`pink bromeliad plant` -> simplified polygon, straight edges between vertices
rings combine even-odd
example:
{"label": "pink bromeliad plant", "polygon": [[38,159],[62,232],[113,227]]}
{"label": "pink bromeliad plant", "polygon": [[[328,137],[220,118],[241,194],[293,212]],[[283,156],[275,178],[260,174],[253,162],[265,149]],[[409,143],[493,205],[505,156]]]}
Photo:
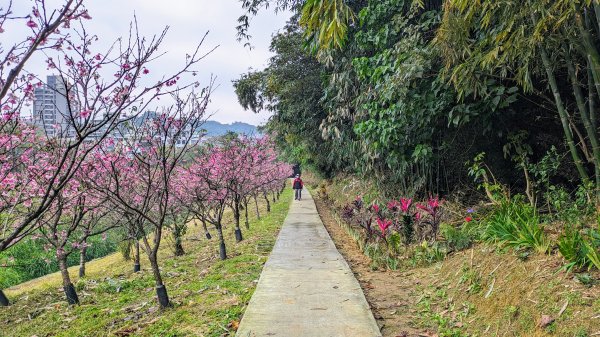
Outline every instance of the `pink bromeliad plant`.
{"label": "pink bromeliad plant", "polygon": [[405,244],[409,244],[413,241],[414,233],[414,219],[415,213],[413,210],[413,203],[411,198],[400,198],[399,202],[398,200],[393,200],[388,203],[388,208],[394,216],[398,218],[396,222],[396,230],[401,233],[404,240]]}
{"label": "pink bromeliad plant", "polygon": [[391,229],[392,224],[392,220],[377,218],[376,221],[379,228],[381,232],[381,237],[385,239],[387,234],[388,234],[388,229]]}
{"label": "pink bromeliad plant", "polygon": [[[428,198],[426,201],[420,203],[414,202],[412,198],[403,197],[397,200],[391,200],[384,205],[388,206],[383,208],[376,203],[372,203],[369,207],[363,207],[364,201],[359,197],[345,206],[342,211],[342,215],[345,221],[356,224],[364,230],[365,234],[365,243],[374,238],[378,228],[380,233],[380,237],[386,239],[392,231],[399,233],[406,245],[413,243],[417,239],[424,239],[435,240],[438,232],[442,214],[441,209],[441,202],[437,196]],[[377,224],[377,227],[373,228],[373,224]]]}
{"label": "pink bromeliad plant", "polygon": [[427,239],[434,241],[437,236],[439,230],[439,226],[441,221],[441,207],[440,209],[441,202],[438,196],[430,196],[427,202],[421,203],[417,203],[416,206],[425,216],[419,215],[419,222],[422,226],[420,227],[429,227],[427,228],[423,228],[421,234],[423,239]]}

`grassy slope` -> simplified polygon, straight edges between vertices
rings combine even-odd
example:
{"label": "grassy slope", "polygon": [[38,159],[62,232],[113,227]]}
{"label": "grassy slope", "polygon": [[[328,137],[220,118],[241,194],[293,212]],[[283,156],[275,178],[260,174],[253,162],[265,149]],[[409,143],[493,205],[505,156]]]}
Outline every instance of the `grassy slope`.
{"label": "grassy slope", "polygon": [[[572,336],[583,337],[600,335],[600,286],[586,287],[576,280],[575,275],[560,270],[563,262],[559,255],[535,255],[522,262],[512,251],[485,244],[479,244],[473,248],[449,256],[443,261],[430,266],[396,271],[366,271],[364,276],[370,283],[364,289],[371,302],[389,302],[393,300],[407,305],[400,310],[383,310],[383,326],[397,325],[399,330],[384,332],[384,336],[397,336],[402,330],[402,326],[409,326],[417,331],[434,330],[440,336]],[[358,191],[374,191],[368,185],[356,180],[345,180],[333,184],[316,188],[321,196],[325,192],[332,207],[337,208],[354,199]],[[556,321],[543,329],[538,326],[542,315],[549,315]],[[386,288],[384,291],[371,290],[372,287]],[[598,279],[600,273],[596,272],[591,276]],[[380,284],[373,283],[378,279],[384,279]],[[405,317],[391,317],[398,315]]]}
{"label": "grassy slope", "polygon": [[[287,188],[277,203],[272,206],[272,213],[266,214],[265,205],[261,205],[261,220],[251,215],[250,230],[243,230],[245,240],[240,243],[235,243],[232,226],[226,229],[229,260],[222,261],[218,260],[218,247],[216,238],[210,241],[204,239],[200,227],[190,226],[184,246],[187,254],[181,257],[173,257],[168,240],[164,240],[160,258],[163,277],[174,307],[161,313],[156,303],[151,272],[148,268],[137,274],[131,272],[132,262],[124,261],[119,253],[88,263],[86,279],[77,280],[75,267],[70,270],[76,284],[81,301],[81,306],[68,306],[64,300],[59,274],[53,274],[24,283],[7,290],[6,294],[15,302],[8,308],[0,308],[0,322],[11,331],[0,330],[0,336],[164,336],[218,336],[232,334],[254,290],[258,278],[289,208],[291,190]],[[142,267],[148,267],[148,262],[142,261]],[[232,223],[230,216],[224,223]]]}
{"label": "grassy slope", "polygon": [[[450,336],[573,336],[580,337],[600,335],[600,286],[587,287],[576,281],[574,275],[559,271],[562,262],[558,256],[536,255],[523,262],[510,252],[503,252],[492,246],[481,244],[471,249],[451,255],[444,261],[427,268],[422,268],[415,270],[426,281],[417,286],[413,294],[422,318],[417,324],[436,327]],[[545,328],[539,326],[542,315],[547,315],[556,321]]]}

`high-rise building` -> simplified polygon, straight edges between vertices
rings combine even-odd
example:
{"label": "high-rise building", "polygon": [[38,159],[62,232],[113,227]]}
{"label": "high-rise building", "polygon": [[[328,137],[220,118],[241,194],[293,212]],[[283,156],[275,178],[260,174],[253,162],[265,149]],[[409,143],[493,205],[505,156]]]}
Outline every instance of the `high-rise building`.
{"label": "high-rise building", "polygon": [[69,121],[69,107],[67,97],[67,92],[65,84],[59,76],[51,75],[47,77],[47,83],[40,87],[35,89],[34,93],[33,116],[33,123],[41,128],[48,136],[53,137],[57,136],[62,137],[70,137],[71,129]]}

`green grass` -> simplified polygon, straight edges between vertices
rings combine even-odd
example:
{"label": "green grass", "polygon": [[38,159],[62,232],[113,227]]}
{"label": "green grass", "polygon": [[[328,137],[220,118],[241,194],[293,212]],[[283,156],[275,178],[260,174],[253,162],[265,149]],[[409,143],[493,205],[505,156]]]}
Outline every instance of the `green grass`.
{"label": "green grass", "polygon": [[[4,267],[0,268],[0,288],[4,289],[32,279],[56,272],[59,270],[58,264],[54,256],[53,250],[45,250],[43,242],[26,239],[6,251],[0,253],[0,264],[5,264],[10,267]],[[117,247],[117,243],[120,239],[118,234],[111,234],[105,241],[100,237],[94,237],[89,240],[90,246],[87,250],[87,260],[103,257],[114,252]],[[77,251],[70,255],[67,262],[69,266],[74,266],[79,264],[79,252]]]}
{"label": "green grass", "polygon": [[[165,284],[174,307],[163,311],[159,311],[155,298],[153,279],[146,260],[142,262],[143,272],[136,274],[131,272],[131,262],[124,261],[120,254],[115,254],[90,262],[88,266],[88,278],[77,280],[75,269],[70,270],[81,300],[80,306],[68,306],[61,291],[59,275],[53,274],[5,290],[13,302],[12,307],[0,308],[0,321],[6,327],[11,327],[10,331],[0,331],[0,336],[219,336],[234,335],[234,329],[254,291],[259,276],[288,210],[291,199],[291,190],[287,188],[277,203],[273,204],[271,214],[261,205],[261,220],[251,216],[250,230],[243,230],[244,241],[236,244],[231,224],[226,230],[229,260],[219,261],[217,240],[205,240],[199,227],[190,226],[184,246],[187,255],[175,258],[166,242],[160,253],[161,268]],[[230,216],[225,223],[233,223]]]}

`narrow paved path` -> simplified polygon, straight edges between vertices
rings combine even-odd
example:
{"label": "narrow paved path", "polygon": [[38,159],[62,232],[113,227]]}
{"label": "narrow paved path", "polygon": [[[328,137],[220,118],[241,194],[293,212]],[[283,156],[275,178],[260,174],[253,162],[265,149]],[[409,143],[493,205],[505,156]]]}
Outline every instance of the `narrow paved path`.
{"label": "narrow paved path", "polygon": [[294,201],[286,218],[274,248],[263,270],[255,292],[244,315],[236,335],[238,337],[249,337],[276,336],[287,337],[306,336],[323,337],[344,336],[375,337],[381,335],[362,291],[358,283],[346,262],[336,249],[318,214],[313,200],[308,191],[303,190],[303,201]]}

